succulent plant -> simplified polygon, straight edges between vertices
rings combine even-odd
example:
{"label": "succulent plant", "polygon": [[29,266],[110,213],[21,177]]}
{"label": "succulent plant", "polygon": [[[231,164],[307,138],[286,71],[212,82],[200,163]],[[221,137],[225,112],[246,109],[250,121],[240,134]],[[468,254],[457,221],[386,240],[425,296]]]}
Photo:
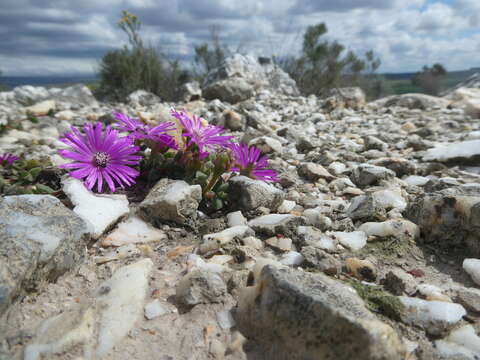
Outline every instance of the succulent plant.
{"label": "succulent plant", "polygon": [[10,164],[4,163],[0,165],[0,194],[10,195],[29,194],[55,194],[59,186],[59,180],[58,171],[53,167],[49,161],[32,159],[30,160],[18,159]]}

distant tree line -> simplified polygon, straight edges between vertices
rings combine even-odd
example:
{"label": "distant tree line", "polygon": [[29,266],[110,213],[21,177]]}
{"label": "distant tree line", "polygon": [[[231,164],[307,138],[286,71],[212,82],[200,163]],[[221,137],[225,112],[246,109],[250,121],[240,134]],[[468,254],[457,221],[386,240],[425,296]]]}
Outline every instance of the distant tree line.
{"label": "distant tree line", "polygon": [[[109,51],[102,58],[99,65],[99,85],[96,91],[98,96],[115,100],[122,100],[130,93],[138,89],[143,89],[158,95],[164,100],[171,101],[178,98],[180,88],[183,83],[192,79],[203,80],[208,72],[220,66],[226,58],[241,49],[233,50],[222,42],[217,28],[212,28],[210,41],[196,46],[192,70],[188,71],[182,68],[177,60],[173,60],[151,45],[145,43],[140,35],[141,23],[137,17],[129,12],[123,11],[118,26],[127,34],[128,42],[123,48]],[[350,51],[345,52],[345,47],[336,41],[330,42],[321,38],[327,31],[326,25],[322,23],[317,25],[308,27],[304,35],[302,53],[297,57],[282,58],[278,63],[296,82],[301,92],[306,95],[313,94],[323,97],[332,87],[361,86],[372,99],[385,95],[388,91],[385,80],[375,72],[380,65],[380,60],[372,51],[368,51],[363,58]]]}
{"label": "distant tree line", "polygon": [[[99,85],[96,91],[98,96],[114,100],[124,100],[127,95],[138,89],[143,89],[159,96],[166,101],[173,101],[178,99],[180,89],[182,84],[193,79],[201,82],[210,71],[220,66],[229,55],[241,51],[241,47],[233,50],[221,41],[218,28],[211,28],[210,40],[195,47],[192,69],[188,70],[182,68],[177,60],[173,60],[151,45],[145,43],[140,35],[141,23],[136,16],[124,11],[118,25],[127,34],[128,42],[122,49],[108,51],[101,60],[99,66]],[[337,41],[327,41],[324,37],[328,30],[324,22],[308,27],[304,33],[301,53],[297,56],[291,56],[274,59],[275,63],[285,70],[296,82],[303,95],[313,94],[322,97],[328,94],[330,89],[339,87],[360,86],[371,100],[391,94],[393,91],[386,79],[376,72],[382,63],[380,59],[371,49],[362,55],[356,54]],[[411,81],[428,93],[435,95],[440,91],[440,84],[447,71],[439,64],[435,64],[430,68],[425,66]]]}

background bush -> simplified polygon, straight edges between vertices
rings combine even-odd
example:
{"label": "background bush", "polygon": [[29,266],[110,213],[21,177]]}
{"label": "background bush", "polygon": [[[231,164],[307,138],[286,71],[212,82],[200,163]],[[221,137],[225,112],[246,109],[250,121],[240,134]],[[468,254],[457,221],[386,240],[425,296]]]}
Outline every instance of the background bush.
{"label": "background bush", "polygon": [[303,37],[303,45],[301,55],[297,57],[288,57],[280,60],[279,64],[296,82],[301,92],[305,95],[313,94],[322,97],[327,95],[330,89],[338,87],[357,86],[362,87],[370,98],[376,98],[387,95],[390,91],[385,80],[375,72],[382,63],[372,50],[366,52],[363,58],[350,51],[346,51],[345,46],[336,41],[322,40],[322,36],[329,32],[324,22],[316,25],[308,27]]}
{"label": "background bush", "polygon": [[123,101],[125,97],[134,91],[141,89],[157,94],[163,101],[172,101],[177,100],[180,87],[188,78],[188,73],[182,69],[177,61],[169,59],[151,45],[145,45],[139,33],[142,25],[136,16],[124,11],[123,16],[119,22],[119,26],[128,36],[129,44],[120,49],[108,51],[101,60],[99,67],[99,85],[95,93],[100,97],[112,100]]}
{"label": "background bush", "polygon": [[0,69],[0,91],[6,91],[8,90],[8,86],[3,84],[2,84],[1,80],[2,72]]}
{"label": "background bush", "polygon": [[426,94],[433,95],[437,96],[443,88],[443,80],[446,78],[447,72],[444,66],[436,62],[432,67],[424,66],[421,71],[417,72],[412,79],[412,84],[417,86],[421,88]]}

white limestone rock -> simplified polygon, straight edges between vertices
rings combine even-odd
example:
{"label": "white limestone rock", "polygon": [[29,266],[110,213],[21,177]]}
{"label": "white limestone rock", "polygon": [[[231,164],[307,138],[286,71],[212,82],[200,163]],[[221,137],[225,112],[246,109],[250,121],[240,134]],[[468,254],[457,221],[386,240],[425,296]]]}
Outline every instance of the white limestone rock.
{"label": "white limestone rock", "polygon": [[146,319],[151,320],[162,315],[164,315],[170,313],[171,311],[157,299],[156,299],[146,304],[144,311],[144,314]]}
{"label": "white limestone rock", "polygon": [[129,244],[144,243],[166,240],[167,236],[164,231],[153,227],[136,216],[133,216],[122,222],[102,241],[101,245],[105,247],[112,246],[116,246],[116,247]]}
{"label": "white limestone rock", "polygon": [[36,116],[42,116],[46,115],[51,111],[55,110],[56,106],[55,101],[53,100],[47,100],[40,102],[25,108],[26,111]]}
{"label": "white limestone rock", "polygon": [[203,236],[203,241],[199,248],[200,253],[204,253],[221,248],[224,245],[230,242],[236,237],[241,238],[255,235],[255,233],[249,226],[245,225],[240,225],[231,227],[217,233],[207,234]]}
{"label": "white limestone rock", "polygon": [[402,219],[396,219],[394,220],[389,220],[382,222],[368,222],[361,225],[357,230],[365,232],[369,236],[373,236],[381,238],[387,238],[392,237],[401,240],[413,240],[419,237],[420,231],[417,225],[410,221]]}
{"label": "white limestone rock", "polygon": [[408,185],[415,186],[424,186],[430,179],[430,178],[422,176],[415,175],[411,175],[403,179]]}
{"label": "white limestone rock", "polygon": [[99,307],[105,309],[101,312],[98,337],[98,345],[96,349],[96,356],[102,357],[108,354],[113,348],[132,328],[137,320],[141,317],[148,288],[148,279],[154,263],[149,259],[144,259],[135,263],[119,268],[110,279],[103,283],[98,289],[97,303]]}
{"label": "white limestone rock", "polygon": [[407,203],[404,198],[403,198],[399,189],[394,190],[388,189],[376,191],[371,195],[377,203],[384,208],[388,210],[391,209],[398,209],[402,211],[407,207]]}
{"label": "white limestone rock", "polygon": [[282,204],[279,206],[278,211],[278,212],[282,214],[286,214],[290,213],[296,205],[297,204],[293,201],[289,200],[283,200]]}
{"label": "white limestone rock", "polygon": [[63,190],[75,206],[73,210],[78,215],[84,220],[91,225],[91,230],[93,237],[98,238],[121,217],[125,215],[129,212],[128,201],[125,195],[106,195],[94,194],[86,188],[80,180],[73,178],[65,178],[62,180],[63,186]]}
{"label": "white limestone rock", "polygon": [[454,330],[444,339],[435,341],[435,346],[439,355],[449,358],[463,357],[467,359],[477,360],[480,353],[480,338],[476,333],[472,325],[466,325]]}
{"label": "white limestone rock", "polygon": [[480,285],[480,259],[479,259],[468,258],[463,261],[463,269],[471,276],[473,280],[476,284]]}
{"label": "white limestone rock", "polygon": [[464,315],[466,315],[466,310],[459,304],[440,301],[429,301],[417,298],[402,296],[398,297],[406,309],[402,315],[402,321],[406,323],[422,327],[431,335],[438,335],[452,327],[461,320]]}
{"label": "white limestone rock", "polygon": [[243,215],[241,211],[236,211],[227,214],[227,221],[228,227],[232,227],[241,225],[245,225],[247,224],[247,220]]}
{"label": "white limestone rock", "polygon": [[352,232],[332,232],[331,234],[336,239],[344,246],[354,251],[359,250],[365,246],[367,242],[367,234],[363,231],[354,231]]}
{"label": "white limestone rock", "polygon": [[459,160],[460,161],[467,161],[475,157],[480,155],[480,140],[470,140],[451,144],[439,145],[432,149],[427,150],[423,157],[423,161],[431,161],[446,162]]}

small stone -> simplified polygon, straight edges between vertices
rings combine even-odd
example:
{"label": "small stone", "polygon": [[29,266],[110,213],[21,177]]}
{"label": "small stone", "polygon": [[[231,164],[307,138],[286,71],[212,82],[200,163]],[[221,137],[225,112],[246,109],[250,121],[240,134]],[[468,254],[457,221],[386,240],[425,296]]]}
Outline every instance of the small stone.
{"label": "small stone", "polygon": [[241,130],[245,127],[246,123],[245,119],[239,114],[235,112],[230,110],[226,110],[223,114],[223,116],[225,127],[233,131],[237,131]]}
{"label": "small stone", "polygon": [[364,139],[364,144],[366,149],[369,150],[376,149],[374,150],[386,151],[388,148],[388,144],[381,140],[373,136],[365,136]]}
{"label": "small stone", "polygon": [[477,360],[480,353],[480,339],[472,325],[466,325],[452,331],[445,339],[435,341],[435,346],[439,355],[449,359],[462,359]]}
{"label": "small stone", "polygon": [[[267,349],[275,349],[269,354],[263,354],[269,358],[275,358],[280,353],[294,353],[297,359],[334,359],[379,360],[383,359],[396,360],[404,359],[405,350],[395,331],[389,326],[383,323],[367,310],[362,299],[351,288],[320,273],[316,274],[290,269],[266,266],[254,276],[254,286],[245,287],[239,295],[237,315],[238,328],[246,337],[253,338]],[[361,343],[357,342],[359,338],[366,340]]]}
{"label": "small stone", "polygon": [[[103,283],[99,288],[97,299],[98,306],[102,310],[99,317],[100,321],[96,354],[99,358],[105,356],[132,328],[143,312],[143,306],[148,288],[148,281],[149,275],[153,267],[153,262],[149,259],[144,259],[132,264],[121,267],[113,274],[112,278]],[[104,293],[100,291],[103,288],[109,288],[108,292]]]}
{"label": "small stone", "polygon": [[367,221],[381,221],[386,220],[386,210],[379,201],[370,194],[366,195],[361,195],[354,198],[351,203],[347,211],[347,215],[354,221],[358,220]]}
{"label": "small stone", "polygon": [[256,147],[264,154],[278,153],[278,154],[282,153],[282,145],[280,141],[270,137],[264,136],[257,138],[251,140],[248,144],[250,146],[254,146]]}
{"label": "small stone", "polygon": [[441,301],[453,303],[452,299],[448,296],[444,294],[442,289],[436,286],[428,284],[419,284],[417,287],[418,292],[427,300],[431,301],[435,300],[436,301]]}
{"label": "small stone", "polygon": [[480,285],[480,259],[476,259],[470,258],[472,259],[465,259],[463,262],[463,268],[471,277],[476,284]]}
{"label": "small stone", "polygon": [[362,224],[357,230],[365,232],[368,237],[373,236],[377,237],[381,239],[389,239],[393,238],[397,239],[401,241],[412,241],[418,238],[420,234],[420,232],[417,225],[407,220],[401,219],[396,220],[389,220],[382,222],[370,222]]}
{"label": "small stone", "polygon": [[306,224],[314,226],[322,231],[326,231],[331,229],[333,223],[331,219],[316,208],[312,209],[307,209],[303,212],[303,216],[306,218]]}
{"label": "small stone", "polygon": [[258,250],[262,250],[264,246],[264,243],[259,239],[253,236],[248,236],[244,238],[243,237],[242,241],[244,245]]}
{"label": "small stone", "polygon": [[352,174],[351,179],[356,185],[362,187],[374,185],[378,184],[382,180],[386,180],[393,179],[396,175],[393,171],[386,168],[369,164],[361,164],[354,169]]}
{"label": "small stone", "polygon": [[97,264],[104,264],[113,261],[127,258],[135,256],[140,254],[140,250],[133,244],[128,244],[119,247],[112,251],[104,255],[100,256],[95,256],[94,259]]}
{"label": "small stone", "polygon": [[203,254],[220,248],[226,244],[230,242],[235,238],[239,238],[241,239],[245,237],[255,235],[255,232],[249,226],[245,225],[240,225],[231,227],[217,233],[203,235],[202,242],[199,247],[199,251]]}
{"label": "small stone", "polygon": [[402,315],[402,321],[406,323],[422,327],[431,335],[440,335],[447,330],[451,328],[462,319],[466,312],[462,306],[458,304],[440,301],[429,301],[411,297],[400,296],[399,299],[406,308]]}
{"label": "small stone", "polygon": [[287,214],[270,214],[255,218],[249,221],[248,224],[255,232],[269,236],[280,234],[287,236],[293,235],[298,225],[302,225],[305,223],[305,219],[303,217]]}
{"label": "small stone", "polygon": [[373,282],[376,280],[377,274],[376,268],[372,262],[368,260],[363,260],[356,258],[348,258],[345,260],[345,264],[347,271],[360,280],[364,280],[369,282]]}
{"label": "small stone", "polygon": [[403,179],[403,181],[412,186],[424,186],[430,179],[427,177],[415,175],[411,175]]}
{"label": "small stone", "polygon": [[282,214],[286,214],[293,210],[296,205],[297,204],[293,201],[289,200],[284,200],[280,206],[278,208],[278,212]]}
{"label": "small stone", "polygon": [[303,266],[316,269],[325,273],[326,274],[331,276],[339,274],[341,271],[341,265],[340,261],[333,256],[329,254],[325,251],[321,249],[310,246],[306,246],[302,248],[301,253],[304,259]]}
{"label": "small stone", "polygon": [[365,246],[367,242],[367,235],[362,231],[355,231],[353,232],[332,232],[331,234],[336,239],[344,246],[354,251],[359,250]]}
{"label": "small stone", "polygon": [[475,312],[480,314],[480,289],[460,287],[461,288],[456,289],[456,294],[455,301],[459,303],[464,306],[467,310]]}
{"label": "small stone", "polygon": [[247,224],[247,220],[243,215],[241,211],[235,211],[237,212],[232,212],[227,214],[227,221],[228,227],[232,227],[236,226],[245,225]]}
{"label": "small stone", "polygon": [[202,198],[202,194],[200,185],[190,185],[184,181],[180,180],[161,179],[150,191],[146,198],[139,205],[140,212],[144,218],[157,223],[161,223],[165,221],[171,221],[183,225],[193,225],[197,217],[197,212],[198,206]]}
{"label": "small stone", "polygon": [[226,269],[224,266],[216,263],[208,263],[204,261],[201,257],[196,254],[190,254],[187,258],[187,272],[191,272],[198,269],[218,273],[223,273]]}
{"label": "small stone", "polygon": [[81,264],[85,253],[85,247],[90,238],[89,229],[85,221],[79,216],[65,206],[56,198],[50,195],[20,195],[0,197],[0,315],[8,308],[14,299],[21,297],[24,291],[43,284],[48,280],[53,281],[66,272]]}
{"label": "small stone", "polygon": [[230,329],[235,326],[236,323],[230,311],[226,310],[217,313],[217,321],[220,327],[221,328],[225,330],[226,329]]}
{"label": "small stone", "polygon": [[278,250],[283,251],[290,251],[292,248],[292,241],[290,238],[282,237],[272,237],[267,239],[266,238],[265,242],[272,247]]}
{"label": "small stone", "polygon": [[302,244],[315,247],[324,250],[328,252],[334,252],[338,250],[336,240],[313,227],[309,226],[299,226],[297,229],[297,234],[302,238]]}
{"label": "small stone", "polygon": [[417,285],[414,277],[401,269],[395,268],[390,270],[380,282],[386,290],[397,296],[406,294],[411,296],[416,290]]}
{"label": "small stone", "polygon": [[63,179],[63,190],[75,206],[73,211],[77,214],[89,224],[90,224],[93,237],[98,238],[122,216],[126,215],[129,212],[128,201],[125,195],[96,195],[89,191],[80,180],[68,177]]}
{"label": "small stone", "polygon": [[229,180],[229,187],[228,191],[231,202],[237,207],[242,210],[248,211],[257,209],[261,207],[266,207],[272,211],[276,211],[283,201],[284,197],[284,193],[280,190],[271,185],[259,180],[254,180],[244,176],[235,176]]}
{"label": "small stone", "polygon": [[105,247],[112,246],[120,246],[130,244],[153,242],[166,240],[167,236],[164,231],[158,229],[153,227],[136,216],[132,216],[125,221],[119,224],[116,229],[109,234],[106,238],[102,240],[101,245]]}
{"label": "small stone", "polygon": [[161,99],[156,95],[150,92],[140,89],[135,91],[128,95],[127,99],[130,105],[134,107],[151,106],[161,102]]}
{"label": "small stone", "polygon": [[182,305],[189,306],[193,306],[198,304],[215,303],[222,302],[227,292],[226,284],[221,276],[217,273],[202,269],[196,269],[184,276],[178,283],[176,287],[176,298]]}
{"label": "small stone", "polygon": [[26,112],[36,116],[44,116],[55,110],[56,106],[56,104],[54,100],[46,100],[41,102],[25,108]]}
{"label": "small stone", "polygon": [[384,190],[375,191],[372,196],[377,203],[385,209],[388,210],[394,209],[398,209],[402,212],[407,207],[407,203],[404,198],[403,198],[399,189],[397,190],[386,189]]}
{"label": "small stone", "polygon": [[151,302],[147,304],[146,304],[145,308],[144,313],[146,319],[151,320],[159,316],[166,314],[170,312],[165,306],[161,304],[160,300],[156,299]]}
{"label": "small stone", "polygon": [[280,261],[279,259],[280,264],[287,266],[297,266],[301,265],[304,260],[303,256],[299,253],[295,251],[289,251],[281,256]]}
{"label": "small stone", "polygon": [[299,174],[308,180],[315,181],[316,181],[322,178],[327,180],[333,180],[335,177],[328,172],[322,165],[310,162],[308,163],[304,163],[300,166],[298,170]]}

